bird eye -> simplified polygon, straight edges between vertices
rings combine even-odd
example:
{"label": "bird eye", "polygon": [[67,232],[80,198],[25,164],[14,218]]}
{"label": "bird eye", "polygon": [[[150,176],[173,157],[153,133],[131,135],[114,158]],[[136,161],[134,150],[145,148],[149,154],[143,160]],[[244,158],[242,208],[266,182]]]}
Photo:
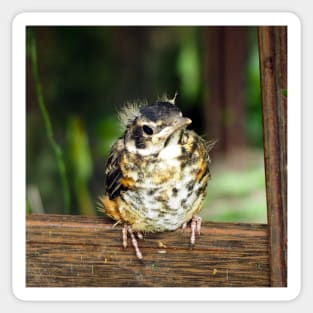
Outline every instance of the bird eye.
{"label": "bird eye", "polygon": [[144,126],[142,127],[144,132],[148,135],[152,135],[153,133],[153,129],[150,127],[146,125],[142,125]]}

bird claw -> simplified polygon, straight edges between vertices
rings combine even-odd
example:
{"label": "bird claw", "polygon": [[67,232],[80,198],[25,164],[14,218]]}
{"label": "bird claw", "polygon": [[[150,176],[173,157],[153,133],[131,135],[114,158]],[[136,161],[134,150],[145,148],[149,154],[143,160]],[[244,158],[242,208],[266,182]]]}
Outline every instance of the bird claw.
{"label": "bird claw", "polygon": [[136,234],[138,238],[139,239],[143,239],[143,234],[141,232],[137,232]]}
{"label": "bird claw", "polygon": [[187,226],[187,222],[185,222],[184,224],[183,222],[182,228],[182,232],[184,232]]}
{"label": "bird claw", "polygon": [[[138,245],[138,243],[133,231],[132,230],[131,226],[125,223],[122,229],[122,233],[123,247],[126,248],[127,246],[127,238],[129,233],[131,239],[132,245],[135,251],[137,257],[141,262],[143,258],[143,257]],[[138,238],[142,239],[143,237],[144,236],[140,233],[137,233]]]}
{"label": "bird claw", "polygon": [[201,225],[202,219],[200,216],[196,216],[196,215],[192,217],[191,222],[191,233],[190,242],[191,248],[195,245],[196,237],[196,233],[200,236],[201,229]]}

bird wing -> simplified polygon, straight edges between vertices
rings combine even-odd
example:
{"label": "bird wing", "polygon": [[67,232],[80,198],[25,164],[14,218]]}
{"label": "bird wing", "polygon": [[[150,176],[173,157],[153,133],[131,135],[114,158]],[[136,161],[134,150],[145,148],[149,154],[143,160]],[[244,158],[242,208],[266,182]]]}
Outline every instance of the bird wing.
{"label": "bird wing", "polygon": [[110,199],[114,199],[119,195],[121,190],[124,188],[121,184],[122,172],[119,163],[121,156],[122,153],[124,149],[124,143],[122,138],[119,138],[112,147],[105,165],[105,181],[106,191],[109,196]]}

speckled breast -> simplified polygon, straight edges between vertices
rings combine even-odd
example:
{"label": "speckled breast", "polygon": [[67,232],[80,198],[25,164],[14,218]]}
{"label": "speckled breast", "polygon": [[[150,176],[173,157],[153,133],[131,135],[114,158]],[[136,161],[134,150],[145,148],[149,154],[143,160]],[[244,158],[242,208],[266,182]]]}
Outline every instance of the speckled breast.
{"label": "speckled breast", "polygon": [[178,144],[172,144],[166,147],[157,155],[142,157],[132,154],[126,153],[122,158],[121,163],[121,167],[123,175],[123,184],[129,187],[120,194],[121,200],[119,208],[119,212],[123,219],[132,225],[133,230],[138,231],[157,231],[174,230],[181,226],[184,222],[188,222],[200,209],[206,192],[207,183],[210,177],[208,162],[209,159],[205,144],[202,138],[192,131],[184,131]]}

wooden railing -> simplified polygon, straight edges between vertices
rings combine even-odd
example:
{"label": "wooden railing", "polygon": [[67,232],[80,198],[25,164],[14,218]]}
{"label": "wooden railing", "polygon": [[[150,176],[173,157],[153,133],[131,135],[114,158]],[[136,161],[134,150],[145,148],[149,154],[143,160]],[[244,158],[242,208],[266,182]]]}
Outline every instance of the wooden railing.
{"label": "wooden railing", "polygon": [[119,286],[174,286],[178,287],[217,286],[270,286],[270,275],[268,249],[268,233],[266,225],[252,224],[217,223],[203,223],[202,232],[192,251],[189,246],[190,229],[154,234],[146,234],[143,240],[138,240],[144,257],[143,263],[138,260],[131,245],[127,249],[122,248],[121,233],[121,226],[112,227],[113,223],[106,218],[58,215],[32,215],[27,218],[27,286],[86,286],[104,286],[108,287]]}

